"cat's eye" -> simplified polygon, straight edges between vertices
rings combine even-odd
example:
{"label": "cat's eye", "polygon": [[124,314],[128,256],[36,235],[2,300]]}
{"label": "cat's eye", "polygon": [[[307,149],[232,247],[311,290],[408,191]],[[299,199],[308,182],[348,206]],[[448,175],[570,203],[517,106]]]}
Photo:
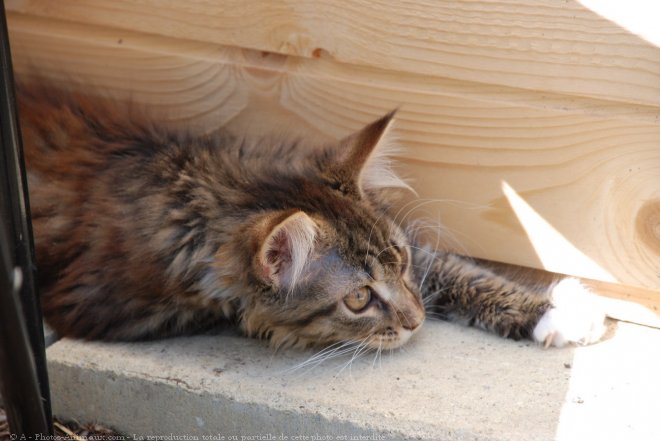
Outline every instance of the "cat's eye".
{"label": "cat's eye", "polygon": [[344,302],[348,308],[354,312],[358,312],[364,309],[369,303],[371,299],[371,292],[370,288],[366,287],[362,287],[348,295],[344,298]]}

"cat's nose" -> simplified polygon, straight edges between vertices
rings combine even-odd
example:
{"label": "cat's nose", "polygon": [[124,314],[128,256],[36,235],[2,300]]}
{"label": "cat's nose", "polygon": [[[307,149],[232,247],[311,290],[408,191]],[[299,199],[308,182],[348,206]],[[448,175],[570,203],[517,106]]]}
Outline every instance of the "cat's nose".
{"label": "cat's nose", "polygon": [[405,314],[403,313],[399,313],[399,320],[403,328],[412,332],[416,331],[422,324],[425,317],[422,309],[422,313],[409,313]]}

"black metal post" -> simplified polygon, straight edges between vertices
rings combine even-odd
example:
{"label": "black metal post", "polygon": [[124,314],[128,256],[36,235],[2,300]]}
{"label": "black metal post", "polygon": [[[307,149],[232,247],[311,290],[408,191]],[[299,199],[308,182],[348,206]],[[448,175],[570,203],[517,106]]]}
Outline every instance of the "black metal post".
{"label": "black metal post", "polygon": [[[34,256],[26,176],[16,109],[13,76],[4,4],[4,0],[0,0],[0,387],[11,431],[17,434],[33,435],[37,433],[52,434],[52,422],[42,322],[36,287]],[[16,274],[21,274],[22,283],[17,283]]]}

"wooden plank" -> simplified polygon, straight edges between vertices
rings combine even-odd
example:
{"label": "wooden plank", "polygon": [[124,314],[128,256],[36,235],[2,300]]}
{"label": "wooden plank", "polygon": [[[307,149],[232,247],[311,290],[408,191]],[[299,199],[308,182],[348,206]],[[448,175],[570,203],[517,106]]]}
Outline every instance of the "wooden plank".
{"label": "wooden plank", "polygon": [[603,282],[593,281],[585,281],[594,291],[602,297],[604,310],[609,317],[618,320],[640,324],[660,329],[660,303],[658,300],[658,292],[614,284],[607,284]]}
{"label": "wooden plank", "polygon": [[[657,264],[660,253],[657,212],[660,205],[660,126],[643,121],[582,115],[583,111],[556,111],[497,101],[490,95],[485,100],[444,93],[442,84],[425,77],[370,70],[366,76],[359,70],[325,60],[306,60],[140,34],[9,14],[11,38],[16,70],[25,73],[36,71],[66,83],[73,79],[89,82],[102,89],[168,110],[171,120],[195,125],[201,130],[211,130],[223,122],[254,121],[255,113],[277,108],[293,126],[335,138],[348,133],[394,107],[403,104],[398,120],[401,139],[408,149],[401,159],[404,173],[413,179],[422,199],[419,206],[406,206],[400,215],[429,216],[434,224],[439,218],[462,251],[475,256],[650,289],[660,289]],[[566,242],[559,250],[539,239],[549,231],[525,225],[535,214]],[[525,203],[532,216],[526,215],[516,196]],[[269,120],[259,116],[259,125]]]}
{"label": "wooden plank", "polygon": [[337,0],[322,2],[310,0],[225,0],[221,1],[135,0],[57,0],[8,0],[7,9],[41,16],[138,31],[196,41],[202,41],[305,57],[327,58],[339,62],[528,89],[654,105],[660,105],[660,48],[574,1],[531,0],[471,1],[395,0],[373,1]]}

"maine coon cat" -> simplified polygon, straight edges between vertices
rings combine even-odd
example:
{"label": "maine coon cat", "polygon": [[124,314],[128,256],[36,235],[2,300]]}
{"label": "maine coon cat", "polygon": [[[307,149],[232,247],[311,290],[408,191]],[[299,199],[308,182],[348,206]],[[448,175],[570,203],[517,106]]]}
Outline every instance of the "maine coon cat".
{"label": "maine coon cat", "polygon": [[588,343],[598,340],[604,331],[602,313],[594,309],[589,292],[577,281],[571,278],[537,291],[501,277],[461,256],[420,245],[391,210],[388,198],[392,188],[407,187],[391,170],[387,157],[391,113],[338,142],[319,145],[300,139],[279,140],[266,137],[235,136],[220,129],[212,135],[196,136],[162,125],[129,106],[85,95],[23,84],[17,90],[28,177],[43,312],[49,324],[61,335],[87,339],[128,340],[163,337],[207,328],[221,322],[234,322],[246,335],[267,338],[276,346],[324,346],[340,342],[363,341],[372,348],[395,348],[406,342],[423,324],[426,312],[514,338],[526,338],[559,346],[569,342]]}

